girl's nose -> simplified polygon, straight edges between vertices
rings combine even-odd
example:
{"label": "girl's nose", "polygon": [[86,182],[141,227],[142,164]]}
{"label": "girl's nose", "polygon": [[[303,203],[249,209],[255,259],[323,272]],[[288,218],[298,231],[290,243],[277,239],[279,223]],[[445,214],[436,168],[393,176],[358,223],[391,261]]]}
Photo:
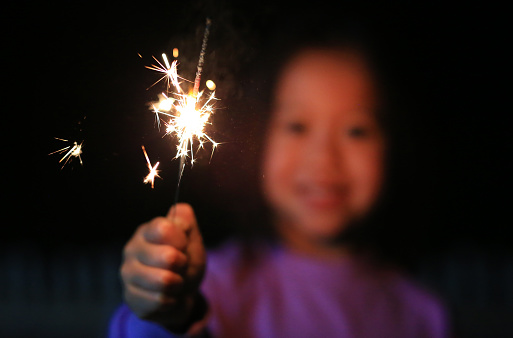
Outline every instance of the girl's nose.
{"label": "girl's nose", "polygon": [[305,156],[311,167],[325,174],[330,174],[339,172],[342,168],[343,162],[343,155],[341,147],[336,137],[333,132],[325,131],[320,130],[320,131],[313,134],[305,148]]}

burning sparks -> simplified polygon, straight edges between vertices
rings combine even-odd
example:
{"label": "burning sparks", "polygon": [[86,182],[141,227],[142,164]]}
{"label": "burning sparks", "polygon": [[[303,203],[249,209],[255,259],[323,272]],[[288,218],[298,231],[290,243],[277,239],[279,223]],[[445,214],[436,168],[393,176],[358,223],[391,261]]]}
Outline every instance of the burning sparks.
{"label": "burning sparks", "polygon": [[141,146],[144,153],[145,159],[146,157],[147,165],[149,170],[149,174],[147,175],[143,181],[145,183],[151,183],[152,190],[154,187],[154,181],[155,177],[159,177],[157,168],[159,164],[159,162],[158,162],[152,167],[151,163],[148,156],[144,146]]}
{"label": "burning sparks", "polygon": [[[79,144],[75,141],[74,140],[73,144],[55,151],[49,154],[50,155],[57,153],[61,153],[59,154],[65,153],[61,159],[60,158],[59,163],[64,162],[63,166],[60,168],[63,169],[64,167],[72,157],[78,157],[79,160],[81,165],[83,165],[83,163],[80,155],[82,154],[82,147],[83,141]],[[65,142],[71,142],[67,140],[55,137],[55,139]]]}
{"label": "burning sparks", "polygon": [[[212,92],[206,101],[202,103],[201,99],[203,92],[200,92],[196,97],[192,94],[184,94],[179,84],[176,82],[176,93],[174,93],[175,98],[169,98],[162,92],[159,103],[153,106],[153,111],[156,115],[158,120],[160,120],[160,115],[170,116],[169,121],[162,120],[166,126],[166,135],[175,135],[178,139],[177,152],[175,158],[190,157],[193,164],[194,158],[193,144],[195,139],[199,144],[198,149],[202,148],[203,144],[207,141],[213,144],[213,151],[219,144],[206,134],[204,130],[206,124],[209,124],[209,119],[213,111],[213,105],[212,101],[215,100],[215,92]],[[172,72],[171,77],[176,78],[176,67],[171,69]]]}
{"label": "burning sparks", "polygon": [[214,91],[200,108],[196,108],[199,104],[202,93],[195,97],[192,95],[179,95],[172,108],[176,111],[175,115],[158,111],[157,114],[165,114],[172,118],[166,123],[166,134],[172,134],[176,135],[178,139],[177,152],[175,158],[184,157],[191,157],[191,163],[194,163],[193,141],[196,139],[199,143],[198,149],[202,148],[205,141],[211,142],[213,146],[212,153],[218,144],[204,132],[205,125],[209,123],[208,121],[213,111],[213,106],[210,102],[215,99]]}
{"label": "burning sparks", "polygon": [[[152,104],[152,110],[155,114],[157,124],[160,128],[161,119],[166,126],[165,135],[173,135],[177,137],[178,141],[175,159],[180,157],[180,169],[178,177],[178,186],[182,176],[186,158],[190,158],[191,164],[195,161],[194,147],[197,143],[197,150],[203,148],[204,143],[208,142],[212,143],[212,155],[218,143],[205,133],[205,125],[210,124],[209,119],[213,112],[215,97],[215,82],[208,80],[207,87],[212,92],[205,98],[199,88],[207,41],[210,28],[210,20],[207,21],[195,79],[193,89],[187,92],[182,87],[181,80],[191,82],[179,76],[177,68],[179,62],[175,60],[170,64],[166,54],[162,53],[162,62],[153,57],[156,63],[145,67],[164,75],[151,86],[165,80],[166,84],[166,92],[159,95],[159,102]],[[152,167],[144,150],[150,172],[144,182],[153,182],[156,172],[156,166]],[[178,57],[178,49],[174,48],[173,57]]]}
{"label": "burning sparks", "polygon": [[[163,115],[171,117],[168,122],[164,121],[166,125],[166,135],[173,134],[177,136],[178,141],[176,158],[190,157],[194,163],[193,143],[195,139],[199,142],[199,149],[203,146],[204,142],[208,141],[212,143],[214,150],[218,144],[204,132],[205,125],[209,123],[209,119],[213,111],[213,100],[217,100],[213,91],[206,100],[202,101],[203,92],[198,92],[199,86],[196,85],[200,80],[206,45],[206,39],[208,36],[208,26],[207,26],[198,65],[198,69],[194,83],[195,85],[192,93],[186,94],[182,88],[179,79],[183,79],[178,75],[177,68],[177,59],[170,64],[165,53],[161,54],[164,64],[154,57],[158,64],[146,68],[165,74],[156,83],[166,79],[167,81],[167,95],[163,92],[157,105],[153,105],[153,112],[158,116]],[[215,89],[215,83],[209,79],[207,87]],[[176,58],[177,54],[174,49],[173,53]]]}
{"label": "burning sparks", "polygon": [[161,81],[165,79],[167,80],[167,90],[171,89],[171,85],[179,88],[178,75],[176,70],[177,64],[177,60],[173,61],[172,65],[169,64],[166,54],[162,54],[164,61],[165,65],[162,64],[157,58],[153,57],[153,58],[157,63],[159,65],[144,66],[148,69],[156,71],[164,74],[162,77],[150,86],[151,87],[155,85]]}

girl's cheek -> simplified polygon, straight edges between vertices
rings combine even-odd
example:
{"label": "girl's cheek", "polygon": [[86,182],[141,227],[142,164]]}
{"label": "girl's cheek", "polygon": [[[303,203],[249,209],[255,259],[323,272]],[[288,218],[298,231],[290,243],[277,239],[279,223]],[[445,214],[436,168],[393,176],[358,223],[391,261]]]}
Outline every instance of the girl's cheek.
{"label": "girl's cheek", "polygon": [[382,144],[378,142],[371,142],[367,144],[361,144],[352,148],[352,165],[351,172],[353,176],[355,192],[358,200],[357,204],[364,208],[370,207],[373,203],[376,196],[381,189],[384,173],[384,157]]}
{"label": "girl's cheek", "polygon": [[282,170],[284,158],[283,157],[283,142],[280,142],[279,138],[273,132],[269,137],[265,153],[264,164],[264,176],[268,179],[272,179],[279,175]]}

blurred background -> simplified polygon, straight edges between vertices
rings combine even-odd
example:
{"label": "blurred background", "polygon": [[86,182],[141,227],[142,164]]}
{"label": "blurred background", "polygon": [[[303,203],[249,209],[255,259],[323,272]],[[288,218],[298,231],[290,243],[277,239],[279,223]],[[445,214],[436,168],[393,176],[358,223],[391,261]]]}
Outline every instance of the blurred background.
{"label": "blurred background", "polygon": [[[139,224],[166,212],[175,200],[178,164],[174,157],[174,140],[162,137],[147,106],[162,89],[159,85],[149,88],[160,76],[144,67],[153,63],[152,57],[179,47],[179,73],[193,80],[206,16],[213,20],[202,80],[212,79],[217,85],[216,96],[220,98],[208,133],[221,144],[211,159],[208,146],[192,168],[186,167],[178,200],[193,204],[208,247],[213,247],[245,227],[243,216],[258,214],[258,156],[265,105],[259,98],[266,85],[259,75],[268,59],[266,43],[285,25],[310,25],[309,16],[338,22],[346,20],[379,32],[379,41],[391,51],[390,64],[403,109],[398,129],[402,136],[400,169],[395,177],[403,203],[401,211],[407,222],[389,229],[383,239],[390,255],[415,278],[442,298],[449,308],[455,337],[512,337],[513,333],[513,250],[507,228],[511,225],[510,202],[511,147],[505,84],[511,79],[505,70],[506,20],[501,16],[503,10],[488,2],[442,3],[425,2],[412,5],[403,0],[379,6],[368,0],[359,5],[323,2],[314,5],[288,1],[277,6],[269,1],[158,1],[142,3],[94,1],[13,3],[3,4],[2,72],[4,81],[2,117],[3,160],[2,207],[4,218],[0,239],[0,337],[103,337],[110,316],[122,299],[118,273],[122,247]],[[55,137],[83,143],[82,166],[75,158],[62,169],[61,156],[49,154],[67,145]],[[160,161],[161,179],[156,179],[154,189],[142,182],[148,170],[140,145],[144,145],[152,162]]]}

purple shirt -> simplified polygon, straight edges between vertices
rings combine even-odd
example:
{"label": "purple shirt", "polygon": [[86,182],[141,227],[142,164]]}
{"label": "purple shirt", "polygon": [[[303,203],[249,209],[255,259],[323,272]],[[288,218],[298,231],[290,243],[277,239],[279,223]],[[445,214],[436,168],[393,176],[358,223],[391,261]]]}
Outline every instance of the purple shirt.
{"label": "purple shirt", "polygon": [[[436,299],[397,272],[372,268],[360,260],[346,257],[328,260],[313,258],[280,247],[262,246],[246,249],[235,242],[209,253],[207,269],[202,289],[210,308],[206,328],[213,337],[423,337],[444,337],[448,335],[444,309]],[[122,306],[111,321],[110,337],[173,337],[173,335],[157,325],[137,318],[126,306]]]}

